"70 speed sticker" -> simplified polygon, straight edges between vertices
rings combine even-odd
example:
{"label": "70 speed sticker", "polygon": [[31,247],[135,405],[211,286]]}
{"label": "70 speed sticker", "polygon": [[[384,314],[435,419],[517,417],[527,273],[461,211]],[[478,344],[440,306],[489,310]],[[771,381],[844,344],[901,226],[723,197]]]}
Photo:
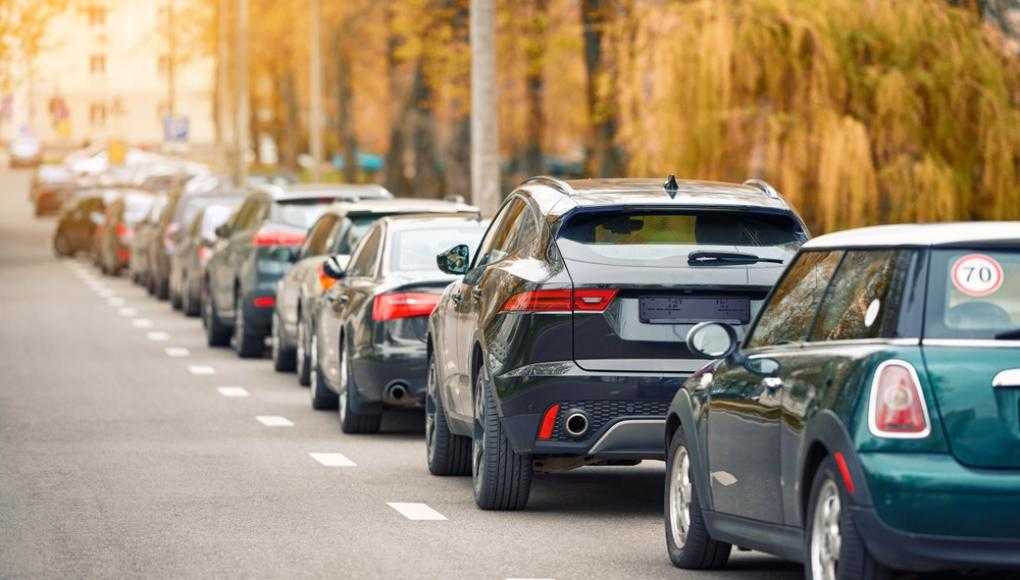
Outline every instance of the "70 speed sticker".
{"label": "70 speed sticker", "polygon": [[1001,264],[992,257],[982,254],[970,254],[961,257],[952,265],[951,276],[953,284],[960,292],[972,297],[984,297],[992,295],[1000,289],[1004,281],[1004,273]]}

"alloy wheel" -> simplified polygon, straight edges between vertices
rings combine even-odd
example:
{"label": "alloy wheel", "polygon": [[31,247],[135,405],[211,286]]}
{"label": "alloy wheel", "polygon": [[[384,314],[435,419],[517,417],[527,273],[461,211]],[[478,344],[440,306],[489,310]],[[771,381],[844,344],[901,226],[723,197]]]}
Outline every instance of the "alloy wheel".
{"label": "alloy wheel", "polygon": [[690,458],[686,447],[681,445],[676,451],[669,476],[669,498],[668,513],[670,529],[673,541],[677,548],[681,548],[685,545],[691,522],[691,503],[693,490],[690,477]]}
{"label": "alloy wheel", "polygon": [[483,463],[485,452],[485,433],[484,426],[486,422],[486,408],[484,400],[485,396],[480,378],[478,387],[475,397],[475,408],[474,435],[472,439],[472,466],[473,482],[476,492],[481,489]]}
{"label": "alloy wheel", "polygon": [[348,388],[348,372],[349,372],[346,347],[341,340],[339,347],[339,353],[338,386],[340,394],[338,404],[338,410],[340,421],[345,422],[347,415],[349,397]]}
{"label": "alloy wheel", "polygon": [[311,343],[309,350],[310,362],[310,391],[313,402],[317,398],[318,392],[318,384],[319,378],[317,337],[312,334]]}
{"label": "alloy wheel", "polygon": [[428,368],[425,403],[425,419],[427,458],[430,463],[433,461],[436,443],[435,439],[436,435],[436,413],[438,412],[436,401],[436,383],[434,362],[430,360]]}
{"label": "alloy wheel", "polygon": [[302,368],[305,363],[306,351],[306,326],[303,320],[299,320],[297,334],[296,357],[298,364],[300,373]]}
{"label": "alloy wheel", "polygon": [[835,580],[837,574],[842,541],[840,526],[841,502],[838,487],[832,479],[828,479],[823,483],[819,492],[813,515],[810,550],[812,577],[819,580]]}
{"label": "alloy wheel", "polygon": [[272,359],[274,362],[280,360],[280,348],[279,325],[279,319],[278,315],[274,313],[271,326],[271,349]]}

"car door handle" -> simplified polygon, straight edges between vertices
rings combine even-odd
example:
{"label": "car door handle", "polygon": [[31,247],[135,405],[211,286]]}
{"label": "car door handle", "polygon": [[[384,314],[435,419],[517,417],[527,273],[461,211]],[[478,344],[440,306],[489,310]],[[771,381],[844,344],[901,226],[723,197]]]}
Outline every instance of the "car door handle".
{"label": "car door handle", "polygon": [[782,379],[778,377],[765,377],[762,381],[762,385],[767,389],[774,392],[779,389],[784,387],[784,383]]}

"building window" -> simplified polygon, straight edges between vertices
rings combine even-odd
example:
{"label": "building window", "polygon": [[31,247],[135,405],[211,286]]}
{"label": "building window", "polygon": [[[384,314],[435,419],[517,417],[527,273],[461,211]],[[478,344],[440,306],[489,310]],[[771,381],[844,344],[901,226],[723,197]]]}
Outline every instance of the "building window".
{"label": "building window", "polygon": [[90,56],[89,65],[90,72],[94,75],[102,75],[106,73],[106,55],[98,54]]}
{"label": "building window", "polygon": [[95,127],[101,127],[106,125],[108,112],[107,107],[105,103],[96,102],[96,103],[91,104],[89,111],[89,116],[90,124]]}
{"label": "building window", "polygon": [[106,23],[106,13],[107,11],[105,7],[93,4],[87,7],[86,11],[88,22],[91,27],[103,27]]}

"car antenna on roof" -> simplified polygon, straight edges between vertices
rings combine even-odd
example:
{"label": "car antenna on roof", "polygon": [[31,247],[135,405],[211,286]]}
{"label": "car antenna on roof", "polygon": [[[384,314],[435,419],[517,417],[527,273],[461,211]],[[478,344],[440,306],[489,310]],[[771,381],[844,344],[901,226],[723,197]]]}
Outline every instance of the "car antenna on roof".
{"label": "car antenna on roof", "polygon": [[679,186],[675,175],[669,174],[666,181],[663,186],[666,192],[670,197],[671,199],[675,197],[679,189]]}

